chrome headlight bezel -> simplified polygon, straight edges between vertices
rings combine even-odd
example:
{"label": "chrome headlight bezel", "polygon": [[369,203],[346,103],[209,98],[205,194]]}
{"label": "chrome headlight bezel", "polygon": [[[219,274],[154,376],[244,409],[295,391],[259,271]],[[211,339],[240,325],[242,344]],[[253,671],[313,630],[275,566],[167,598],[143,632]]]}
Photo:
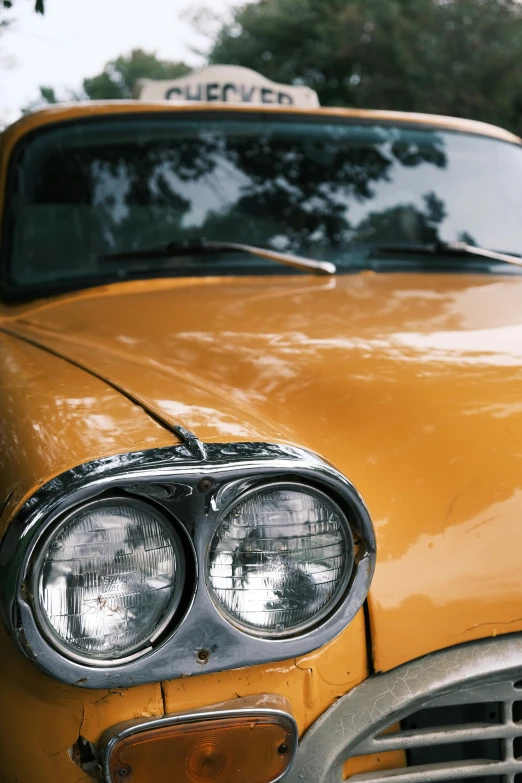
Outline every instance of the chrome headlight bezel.
{"label": "chrome headlight bezel", "polygon": [[[301,448],[263,443],[206,444],[201,454],[183,445],[100,459],[69,471],[46,484],[21,508],[5,535],[0,548],[0,616],[21,650],[46,672],[60,681],[90,688],[125,687],[138,684],[283,660],[307,654],[337,636],[353,618],[366,598],[375,565],[375,538],[368,511],[354,487],[344,476],[319,457]],[[44,637],[31,598],[31,573],[38,553],[58,522],[73,509],[108,494],[140,499],[155,506],[170,518],[186,548],[185,555],[189,577],[179,607],[159,634],[154,635],[147,647],[126,659],[92,662],[74,660]],[[216,606],[207,587],[204,571],[210,542],[224,510],[246,493],[271,483],[300,484],[323,493],[337,505],[348,520],[357,555],[346,587],[332,609],[295,635],[267,638],[249,633],[230,621]]]}

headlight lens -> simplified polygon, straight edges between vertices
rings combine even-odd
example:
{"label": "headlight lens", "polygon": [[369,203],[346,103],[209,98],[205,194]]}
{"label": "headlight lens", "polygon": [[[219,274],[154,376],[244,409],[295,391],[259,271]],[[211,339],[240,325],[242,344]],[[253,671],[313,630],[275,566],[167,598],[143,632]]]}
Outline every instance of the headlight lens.
{"label": "headlight lens", "polygon": [[207,567],[210,592],[217,604],[232,621],[246,630],[266,637],[292,635],[313,625],[333,609],[346,588],[354,563],[353,541],[347,520],[340,508],[322,492],[297,485],[274,485],[249,493],[228,511],[219,523],[211,543]]}
{"label": "headlight lens", "polygon": [[94,502],[71,514],[45,543],[35,565],[33,589],[37,615],[47,636],[74,658],[91,659],[93,663],[126,657],[136,652],[167,624],[178,606],[184,579],[184,563],[180,541],[169,521],[153,507],[141,501],[116,498]]}

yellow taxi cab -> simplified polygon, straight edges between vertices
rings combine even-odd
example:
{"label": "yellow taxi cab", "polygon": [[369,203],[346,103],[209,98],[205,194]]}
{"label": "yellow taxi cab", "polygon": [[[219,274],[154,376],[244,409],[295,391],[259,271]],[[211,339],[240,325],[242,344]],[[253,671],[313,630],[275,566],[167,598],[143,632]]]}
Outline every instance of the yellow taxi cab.
{"label": "yellow taxi cab", "polygon": [[219,66],[165,84],[142,81],[135,101],[58,105],[24,116],[0,135],[0,783],[273,783],[283,777],[287,783],[419,783],[471,780],[518,783],[522,768],[522,232],[522,141],[501,128],[457,118],[379,111],[321,108],[310,89],[273,84],[246,69]]}

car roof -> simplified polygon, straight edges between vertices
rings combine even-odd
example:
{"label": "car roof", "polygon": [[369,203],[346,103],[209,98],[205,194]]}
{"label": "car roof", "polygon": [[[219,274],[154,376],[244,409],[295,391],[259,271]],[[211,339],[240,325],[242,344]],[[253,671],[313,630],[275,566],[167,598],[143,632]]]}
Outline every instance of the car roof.
{"label": "car roof", "polygon": [[442,115],[382,110],[324,107],[308,109],[266,104],[248,104],[159,101],[151,102],[136,100],[113,100],[109,101],[90,101],[56,104],[25,115],[4,130],[4,141],[14,141],[29,132],[39,127],[60,122],[97,116],[112,116],[120,114],[148,113],[219,112],[225,111],[238,114],[263,113],[321,118],[335,117],[370,122],[398,123],[451,130],[485,136],[521,145],[522,139],[507,130],[494,125],[478,121]]}

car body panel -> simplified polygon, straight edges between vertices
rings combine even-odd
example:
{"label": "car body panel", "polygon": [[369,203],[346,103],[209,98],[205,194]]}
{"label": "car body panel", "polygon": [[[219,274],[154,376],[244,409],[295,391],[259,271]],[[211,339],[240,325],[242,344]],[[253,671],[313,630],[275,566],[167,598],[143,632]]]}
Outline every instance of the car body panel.
{"label": "car body panel", "polygon": [[112,101],[90,101],[67,104],[57,104],[26,115],[8,127],[3,134],[3,159],[9,155],[18,139],[30,132],[45,125],[88,117],[114,115],[125,113],[135,113],[222,112],[244,114],[260,111],[276,115],[294,115],[324,117],[337,117],[350,119],[391,122],[402,122],[449,129],[488,136],[520,144],[522,140],[514,134],[500,127],[487,123],[461,118],[434,114],[352,108],[320,107],[313,109],[273,105],[190,102],[158,101],[151,102],[135,100],[114,100]]}
{"label": "car body panel", "polygon": [[[182,424],[205,441],[259,440],[302,445],[324,456],[351,480],[365,499],[377,529],[378,565],[367,603],[369,624],[362,609],[344,632],[322,649],[295,660],[110,691],[88,691],[56,682],[22,657],[0,627],[0,692],[7,707],[0,717],[2,780],[74,783],[87,778],[67,752],[80,734],[95,744],[108,726],[135,718],[146,718],[270,691],[289,697],[301,734],[338,699],[370,675],[369,652],[376,670],[387,670],[432,651],[482,637],[522,630],[519,552],[520,547],[522,403],[520,397],[522,346],[522,279],[516,276],[480,275],[441,273],[349,274],[326,280],[306,275],[214,278],[209,258],[209,277],[145,280],[114,284],[38,301],[0,306],[0,404],[8,413],[0,433],[2,535],[20,505],[44,483],[65,470],[103,456],[177,443],[171,427]],[[374,111],[331,109],[306,111],[276,107],[199,105],[127,101],[52,107],[19,120],[0,137],[0,209],[2,213],[9,156],[23,135],[53,123],[91,117],[143,112],[257,112],[418,124],[480,134],[520,145],[518,137],[496,127],[453,118]],[[352,759],[346,774],[364,772],[373,761]],[[404,765],[403,751],[374,764]]]}
{"label": "car body panel", "polygon": [[[91,780],[71,759],[69,751],[80,735],[89,742],[97,743],[102,733],[112,725],[128,720],[149,718],[250,695],[276,693],[289,698],[301,734],[338,698],[367,678],[368,672],[363,611],[361,610],[347,629],[335,640],[320,650],[301,659],[160,683],[153,683],[126,689],[100,690],[86,690],[59,683],[42,673],[28,660],[21,656],[0,625],[0,690],[5,708],[0,713],[0,745],[2,781],[34,781],[41,783],[75,783]],[[23,726],[23,731],[13,731],[13,726]]]}
{"label": "car body panel", "polygon": [[13,513],[37,488],[65,470],[96,458],[133,450],[171,445],[178,441],[175,435],[154,421],[138,406],[126,399],[116,390],[53,354],[18,339],[2,331],[0,326],[0,403],[4,414],[0,421],[0,533],[4,532]]}
{"label": "car body panel", "polygon": [[198,279],[181,285],[123,283],[98,295],[70,297],[11,321],[7,327],[89,367],[95,366],[124,390],[146,397],[164,416],[196,432],[202,440],[266,439],[299,444],[325,456],[354,483],[367,503],[376,527],[379,560],[369,599],[375,666],[382,671],[434,650],[491,634],[522,629],[518,550],[521,470],[522,404],[519,399],[522,322],[522,279],[510,277],[451,274],[361,274],[326,281],[306,276],[222,279],[210,286]]}
{"label": "car body panel", "polygon": [[163,683],[166,714],[220,702],[240,696],[248,696],[266,693],[276,693],[289,699],[293,709],[300,735],[341,695],[346,693],[367,677],[369,673],[366,645],[364,611],[360,610],[352,622],[337,638],[317,651],[290,661],[274,663],[195,677],[181,678]]}

